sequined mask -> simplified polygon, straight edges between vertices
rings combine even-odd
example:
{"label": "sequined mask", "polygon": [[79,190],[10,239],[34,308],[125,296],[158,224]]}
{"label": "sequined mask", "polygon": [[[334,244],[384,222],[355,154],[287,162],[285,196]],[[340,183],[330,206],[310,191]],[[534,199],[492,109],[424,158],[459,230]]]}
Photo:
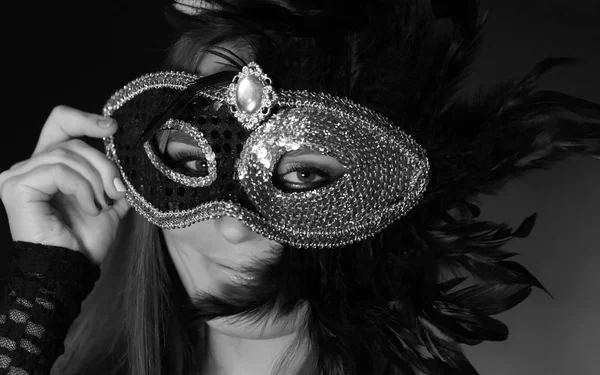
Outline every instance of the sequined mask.
{"label": "sequined mask", "polygon": [[[137,148],[137,142],[147,125],[199,77],[190,74],[175,72],[159,72],[143,76],[131,82],[113,95],[104,107],[104,115],[114,117],[120,125],[116,134],[104,139],[107,154],[117,165],[128,189],[127,199],[138,212],[159,227],[167,229],[182,228],[203,220],[218,218],[226,215],[236,217],[252,230],[275,241],[301,247],[336,247],[371,237],[405,214],[419,202],[428,182],[429,166],[425,150],[409,136],[384,117],[349,100],[320,93],[274,90],[270,78],[254,63],[250,63],[236,76],[231,84],[213,86],[199,91],[194,99],[174,118],[168,120],[153,139]],[[310,190],[292,191],[284,189],[276,183],[275,169],[281,158],[288,153],[301,150],[335,158],[346,171],[335,179]],[[195,148],[194,173],[178,168],[161,143],[161,132],[167,138],[176,133]]]}

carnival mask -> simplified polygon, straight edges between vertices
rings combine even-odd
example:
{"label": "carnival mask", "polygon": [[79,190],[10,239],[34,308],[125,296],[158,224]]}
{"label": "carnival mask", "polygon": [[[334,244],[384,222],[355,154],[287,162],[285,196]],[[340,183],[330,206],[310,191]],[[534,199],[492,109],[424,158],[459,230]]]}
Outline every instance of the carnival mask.
{"label": "carnival mask", "polygon": [[[137,211],[157,226],[168,229],[185,227],[197,222],[227,215],[236,217],[252,230],[275,241],[301,247],[336,247],[371,237],[408,212],[421,198],[428,182],[429,166],[425,150],[408,135],[382,116],[347,99],[314,92],[274,90],[270,79],[256,63],[250,63],[228,84],[214,85],[198,90],[181,111],[163,123],[153,137],[142,144],[138,142],[148,125],[200,77],[180,72],[157,72],[136,79],[114,94],[104,107],[104,115],[114,117],[120,125],[117,133],[104,139],[107,155],[117,164],[128,190],[126,198]],[[277,185],[274,172],[277,163],[287,152],[310,151],[335,158],[346,169],[344,174],[313,189],[292,192]],[[183,170],[166,151],[169,141],[185,138],[193,148],[192,156],[185,156],[196,168]]]}

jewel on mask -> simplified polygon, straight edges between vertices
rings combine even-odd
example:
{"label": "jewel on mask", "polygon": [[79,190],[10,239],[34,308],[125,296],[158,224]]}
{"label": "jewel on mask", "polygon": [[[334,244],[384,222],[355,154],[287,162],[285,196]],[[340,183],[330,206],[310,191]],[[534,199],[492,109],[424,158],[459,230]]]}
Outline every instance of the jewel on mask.
{"label": "jewel on mask", "polygon": [[271,109],[277,99],[276,95],[271,85],[271,80],[256,63],[251,62],[234,78],[227,91],[227,97],[226,101],[231,111],[246,130],[254,130],[270,113]]}
{"label": "jewel on mask", "polygon": [[258,110],[261,103],[263,95],[261,82],[255,76],[248,76],[241,79],[237,87],[236,102],[239,110],[248,114],[253,114]]}

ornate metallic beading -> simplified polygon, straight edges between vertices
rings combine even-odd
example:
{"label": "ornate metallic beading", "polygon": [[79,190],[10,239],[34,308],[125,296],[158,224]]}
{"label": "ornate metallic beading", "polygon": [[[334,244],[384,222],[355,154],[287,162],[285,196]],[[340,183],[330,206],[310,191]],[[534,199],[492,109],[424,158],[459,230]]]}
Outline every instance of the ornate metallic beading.
{"label": "ornate metallic beading", "polygon": [[269,116],[271,109],[277,100],[277,96],[273,90],[271,84],[271,80],[256,63],[252,62],[246,66],[242,70],[233,80],[227,89],[226,98],[226,102],[234,115],[247,130],[254,130],[265,118]]}
{"label": "ornate metallic beading", "polygon": [[[213,163],[214,173],[235,173],[245,195],[252,203],[252,209],[226,199],[203,202],[190,209],[180,210],[158,210],[131,182],[143,175],[129,176],[124,173],[111,136],[105,139],[106,152],[119,166],[128,189],[127,198],[134,208],[154,224],[166,229],[182,228],[200,221],[225,216],[236,217],[254,231],[276,241],[300,247],[330,247],[341,246],[371,237],[405,214],[419,202],[427,186],[430,168],[425,150],[412,138],[383,116],[345,98],[339,98],[326,94],[303,91],[272,91],[258,100],[257,87],[262,89],[271,83],[255,63],[230,85],[213,86],[199,91],[196,96],[237,107],[233,112],[245,128],[251,131],[232,170],[218,171]],[[284,191],[273,184],[275,171],[285,153],[300,149],[333,157],[346,169],[346,173],[330,184],[309,191]],[[183,90],[198,77],[183,73],[162,72],[140,78],[115,94],[107,104],[104,112],[108,117],[136,95],[145,95],[146,91],[164,88]],[[216,182],[205,179],[201,185],[193,185],[191,177],[171,171],[151,149],[145,148],[153,165],[169,178],[184,186],[208,186]],[[172,118],[164,127],[184,130],[194,137],[208,158],[210,142],[202,134],[202,128]],[[240,79],[248,78],[250,71],[260,75],[260,80],[246,83],[255,86],[245,93],[239,90]],[[276,108],[276,114],[269,113]]]}
{"label": "ornate metallic beading", "polygon": [[199,148],[204,154],[208,167],[208,176],[192,177],[175,171],[165,164],[157,154],[149,141],[144,143],[144,148],[148,157],[152,163],[159,171],[172,180],[184,185],[192,187],[207,186],[213,183],[217,177],[217,171],[215,155],[210,145],[202,133],[195,128],[190,124],[182,121],[170,119],[161,127],[161,130],[169,130],[171,129],[183,131],[191,136],[197,143]]}
{"label": "ornate metallic beading", "polygon": [[148,90],[155,88],[171,88],[179,90],[184,90],[192,82],[198,79],[198,77],[184,72],[178,72],[164,71],[166,72],[151,73],[144,75],[129,83],[112,95],[103,108],[103,116],[110,116],[113,112],[119,108],[125,103],[134,97]]}

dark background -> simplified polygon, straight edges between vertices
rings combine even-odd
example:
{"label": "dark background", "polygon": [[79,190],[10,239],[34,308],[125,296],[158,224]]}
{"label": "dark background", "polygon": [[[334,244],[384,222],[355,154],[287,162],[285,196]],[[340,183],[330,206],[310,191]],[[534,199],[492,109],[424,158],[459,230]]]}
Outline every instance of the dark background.
{"label": "dark background", "polygon": [[[600,260],[600,160],[573,156],[550,170],[533,173],[523,180],[511,182],[499,196],[482,198],[484,218],[517,224],[532,212],[539,212],[537,227],[529,238],[510,244],[509,249],[522,253],[517,259],[528,267],[553,294],[554,299],[536,290],[524,304],[499,317],[511,327],[511,337],[503,343],[488,343],[466,350],[482,375],[528,374],[526,375],[595,375],[600,365],[600,324],[597,319],[600,314],[599,280]],[[94,2],[93,1],[15,2],[3,8],[5,22],[17,22],[5,33],[3,58],[5,64],[2,104],[4,119],[0,141],[0,171],[29,156],[46,117],[55,105],[64,104],[92,112],[99,112],[105,101],[115,90],[139,75],[159,69],[167,46],[169,30],[163,19],[162,1],[127,0]],[[549,56],[570,56],[583,58],[584,62],[578,66],[554,71],[541,81],[542,87],[555,89],[600,103],[600,8],[594,0],[482,0],[483,7],[490,10],[487,37],[467,86],[469,90],[523,74],[540,59]],[[4,249],[10,240],[6,218],[0,209],[0,243]]]}

